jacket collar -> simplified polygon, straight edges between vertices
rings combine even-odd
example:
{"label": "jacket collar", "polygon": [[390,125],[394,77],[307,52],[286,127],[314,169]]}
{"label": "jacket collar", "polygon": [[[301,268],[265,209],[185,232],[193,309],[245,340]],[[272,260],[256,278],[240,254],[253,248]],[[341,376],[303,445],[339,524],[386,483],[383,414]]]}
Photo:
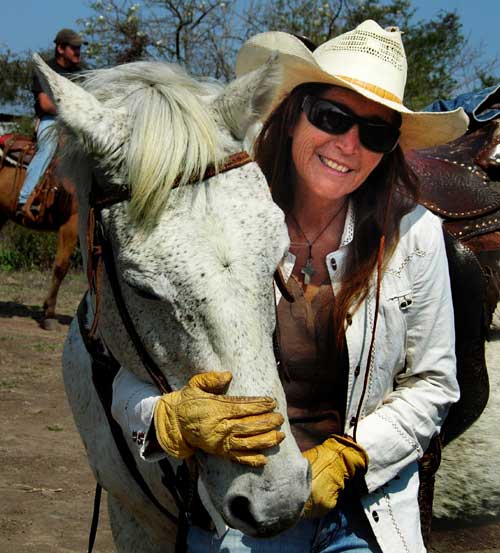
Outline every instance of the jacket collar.
{"label": "jacket collar", "polygon": [[[338,249],[327,254],[325,259],[334,291],[336,291],[335,284],[339,282],[342,272],[342,268],[347,252],[347,246],[352,242],[354,234],[355,222],[356,218],[352,200],[349,200],[345,221],[340,244]],[[296,262],[296,256],[289,251],[285,255],[281,263],[281,270],[286,283],[290,277]]]}

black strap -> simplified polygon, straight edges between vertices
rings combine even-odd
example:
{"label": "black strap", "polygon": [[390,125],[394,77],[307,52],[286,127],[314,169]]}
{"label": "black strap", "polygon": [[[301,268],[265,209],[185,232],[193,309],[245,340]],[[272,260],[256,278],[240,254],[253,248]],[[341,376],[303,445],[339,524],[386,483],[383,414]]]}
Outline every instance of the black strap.
{"label": "black strap", "polygon": [[[155,506],[173,522],[177,523],[176,553],[183,553],[186,548],[187,531],[189,526],[189,505],[179,491],[177,478],[169,462],[165,459],[159,463],[163,473],[162,481],[174,499],[179,512],[178,518],[168,512],[157,500],[143,479],[125,440],[121,429],[111,414],[112,390],[112,382],[120,367],[118,361],[109,353],[104,353],[104,346],[94,335],[90,336],[84,324],[85,317],[79,315],[80,325],[80,330],[87,348],[93,359],[92,370],[94,384],[103,404],[114,439],[122,457],[131,474]],[[123,325],[132,343],[137,354],[152,380],[162,393],[168,393],[173,390],[158,366],[144,346],[132,320],[121,291],[111,244],[104,236],[100,210],[95,209],[94,243],[101,248],[101,255],[116,305]],[[87,306],[85,301],[81,303],[79,309]],[[110,365],[114,367],[111,375],[109,369]]]}
{"label": "black strap", "polygon": [[[112,388],[113,380],[119,369],[119,363],[109,354],[105,352],[101,343],[96,338],[89,338],[85,324],[87,308],[87,302],[84,298],[78,308],[77,314],[81,334],[88,352],[92,359],[92,379],[104,410],[117,448],[124,462],[133,478],[145,494],[160,512],[176,525],[179,521],[178,517],[174,515],[161,504],[152,492],[138,469],[135,459],[127,444],[121,428],[111,414]],[[165,482],[170,493],[176,498],[175,478],[172,483],[172,478],[166,478]]]}
{"label": "black strap", "polygon": [[93,512],[91,526],[89,534],[88,553],[92,553],[97,531],[99,520],[100,508],[100,504],[102,493],[102,486],[98,483],[96,483],[96,486],[94,498]]}
{"label": "black strap", "polygon": [[292,303],[296,300],[295,299],[289,289],[286,283],[280,267],[278,267],[274,274],[274,280],[277,287],[283,297],[287,302]]}
{"label": "black strap", "polygon": [[133,345],[136,352],[152,380],[157,386],[162,393],[169,393],[173,391],[165,376],[144,346],[129,313],[122,294],[120,285],[114,260],[114,256],[111,244],[102,231],[101,214],[100,210],[95,210],[95,218],[96,230],[100,235],[95,242],[99,242],[102,248],[102,256],[107,275],[113,295],[114,300],[124,327]]}

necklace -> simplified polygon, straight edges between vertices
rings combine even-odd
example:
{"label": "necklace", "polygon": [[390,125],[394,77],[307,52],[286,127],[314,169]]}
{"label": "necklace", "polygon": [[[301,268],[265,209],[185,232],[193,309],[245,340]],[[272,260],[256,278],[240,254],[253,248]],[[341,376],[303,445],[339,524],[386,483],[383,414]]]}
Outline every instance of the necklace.
{"label": "necklace", "polygon": [[342,211],[345,206],[345,201],[340,207],[334,214],[327,223],[320,231],[312,241],[309,240],[299,224],[291,211],[287,214],[293,221],[297,228],[305,239],[309,248],[308,258],[305,265],[302,267],[300,272],[304,275],[304,284],[307,285],[311,282],[311,277],[315,274],[315,270],[313,266],[313,261],[312,250],[313,246],[319,238],[323,235],[326,230],[336,218]]}

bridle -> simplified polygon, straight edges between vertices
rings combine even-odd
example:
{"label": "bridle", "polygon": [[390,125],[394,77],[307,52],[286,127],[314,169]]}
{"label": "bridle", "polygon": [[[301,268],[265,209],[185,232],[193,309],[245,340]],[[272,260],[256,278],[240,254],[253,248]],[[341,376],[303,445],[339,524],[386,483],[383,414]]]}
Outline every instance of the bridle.
{"label": "bridle", "polygon": [[[80,332],[92,360],[93,381],[104,408],[118,449],[131,474],[146,495],[161,512],[173,522],[177,522],[176,553],[185,551],[187,532],[191,520],[190,505],[194,489],[183,495],[181,488],[186,486],[186,474],[176,475],[167,459],[159,462],[164,474],[162,481],[173,497],[179,512],[178,517],[171,513],[160,504],[142,477],[129,450],[121,429],[112,416],[110,408],[111,396],[110,384],[119,369],[120,365],[97,332],[101,312],[103,271],[105,270],[116,306],[123,326],[145,370],[162,394],[172,392],[173,388],[144,345],[131,317],[122,293],[114,257],[112,245],[105,232],[102,220],[102,210],[120,202],[130,200],[129,190],[106,195],[102,193],[96,178],[93,173],[88,217],[87,236],[87,264],[86,271],[89,288],[94,298],[94,316],[90,329],[85,328],[86,314],[84,307],[79,308]],[[246,152],[239,152],[228,157],[220,167],[209,166],[202,180],[206,180],[214,176],[244,166],[253,160]],[[89,540],[88,553],[92,551],[98,522],[101,485],[97,483],[93,518]],[[275,283],[284,298],[289,301],[294,301],[278,268],[274,276]],[[193,467],[183,465],[184,473],[190,473],[193,482]],[[275,349],[275,354],[279,363],[279,351]],[[107,369],[108,375],[103,378],[102,373]],[[86,300],[80,305],[86,307]],[[178,180],[172,187],[178,186]]]}
{"label": "bridle", "polygon": [[[121,201],[130,200],[130,194],[127,190],[120,194],[110,195],[94,198],[91,203],[88,216],[87,237],[87,280],[95,298],[94,318],[88,334],[91,339],[95,336],[99,320],[102,300],[102,273],[104,267],[108,277],[114,300],[124,327],[137,353],[150,377],[162,393],[168,393],[173,390],[164,375],[143,344],[139,335],[136,330],[122,294],[115,263],[111,243],[104,233],[102,221],[102,209]],[[204,180],[243,166],[253,161],[246,152],[242,151],[228,157],[218,171],[211,165],[205,173]],[[275,272],[274,278],[276,285],[280,292],[287,301],[293,301],[293,297],[288,290],[280,269]],[[95,191],[98,187],[94,175],[91,189]]]}

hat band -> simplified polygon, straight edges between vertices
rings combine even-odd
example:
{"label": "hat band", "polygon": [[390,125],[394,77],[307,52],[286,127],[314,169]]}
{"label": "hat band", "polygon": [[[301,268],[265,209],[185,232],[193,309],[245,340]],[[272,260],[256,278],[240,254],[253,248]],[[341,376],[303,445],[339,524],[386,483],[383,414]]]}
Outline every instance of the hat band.
{"label": "hat band", "polygon": [[372,84],[356,79],[342,75],[338,75],[339,78],[346,81],[359,86],[370,92],[371,92],[384,99],[386,99],[396,103],[402,104],[402,99],[401,99],[392,93],[382,88]]}

